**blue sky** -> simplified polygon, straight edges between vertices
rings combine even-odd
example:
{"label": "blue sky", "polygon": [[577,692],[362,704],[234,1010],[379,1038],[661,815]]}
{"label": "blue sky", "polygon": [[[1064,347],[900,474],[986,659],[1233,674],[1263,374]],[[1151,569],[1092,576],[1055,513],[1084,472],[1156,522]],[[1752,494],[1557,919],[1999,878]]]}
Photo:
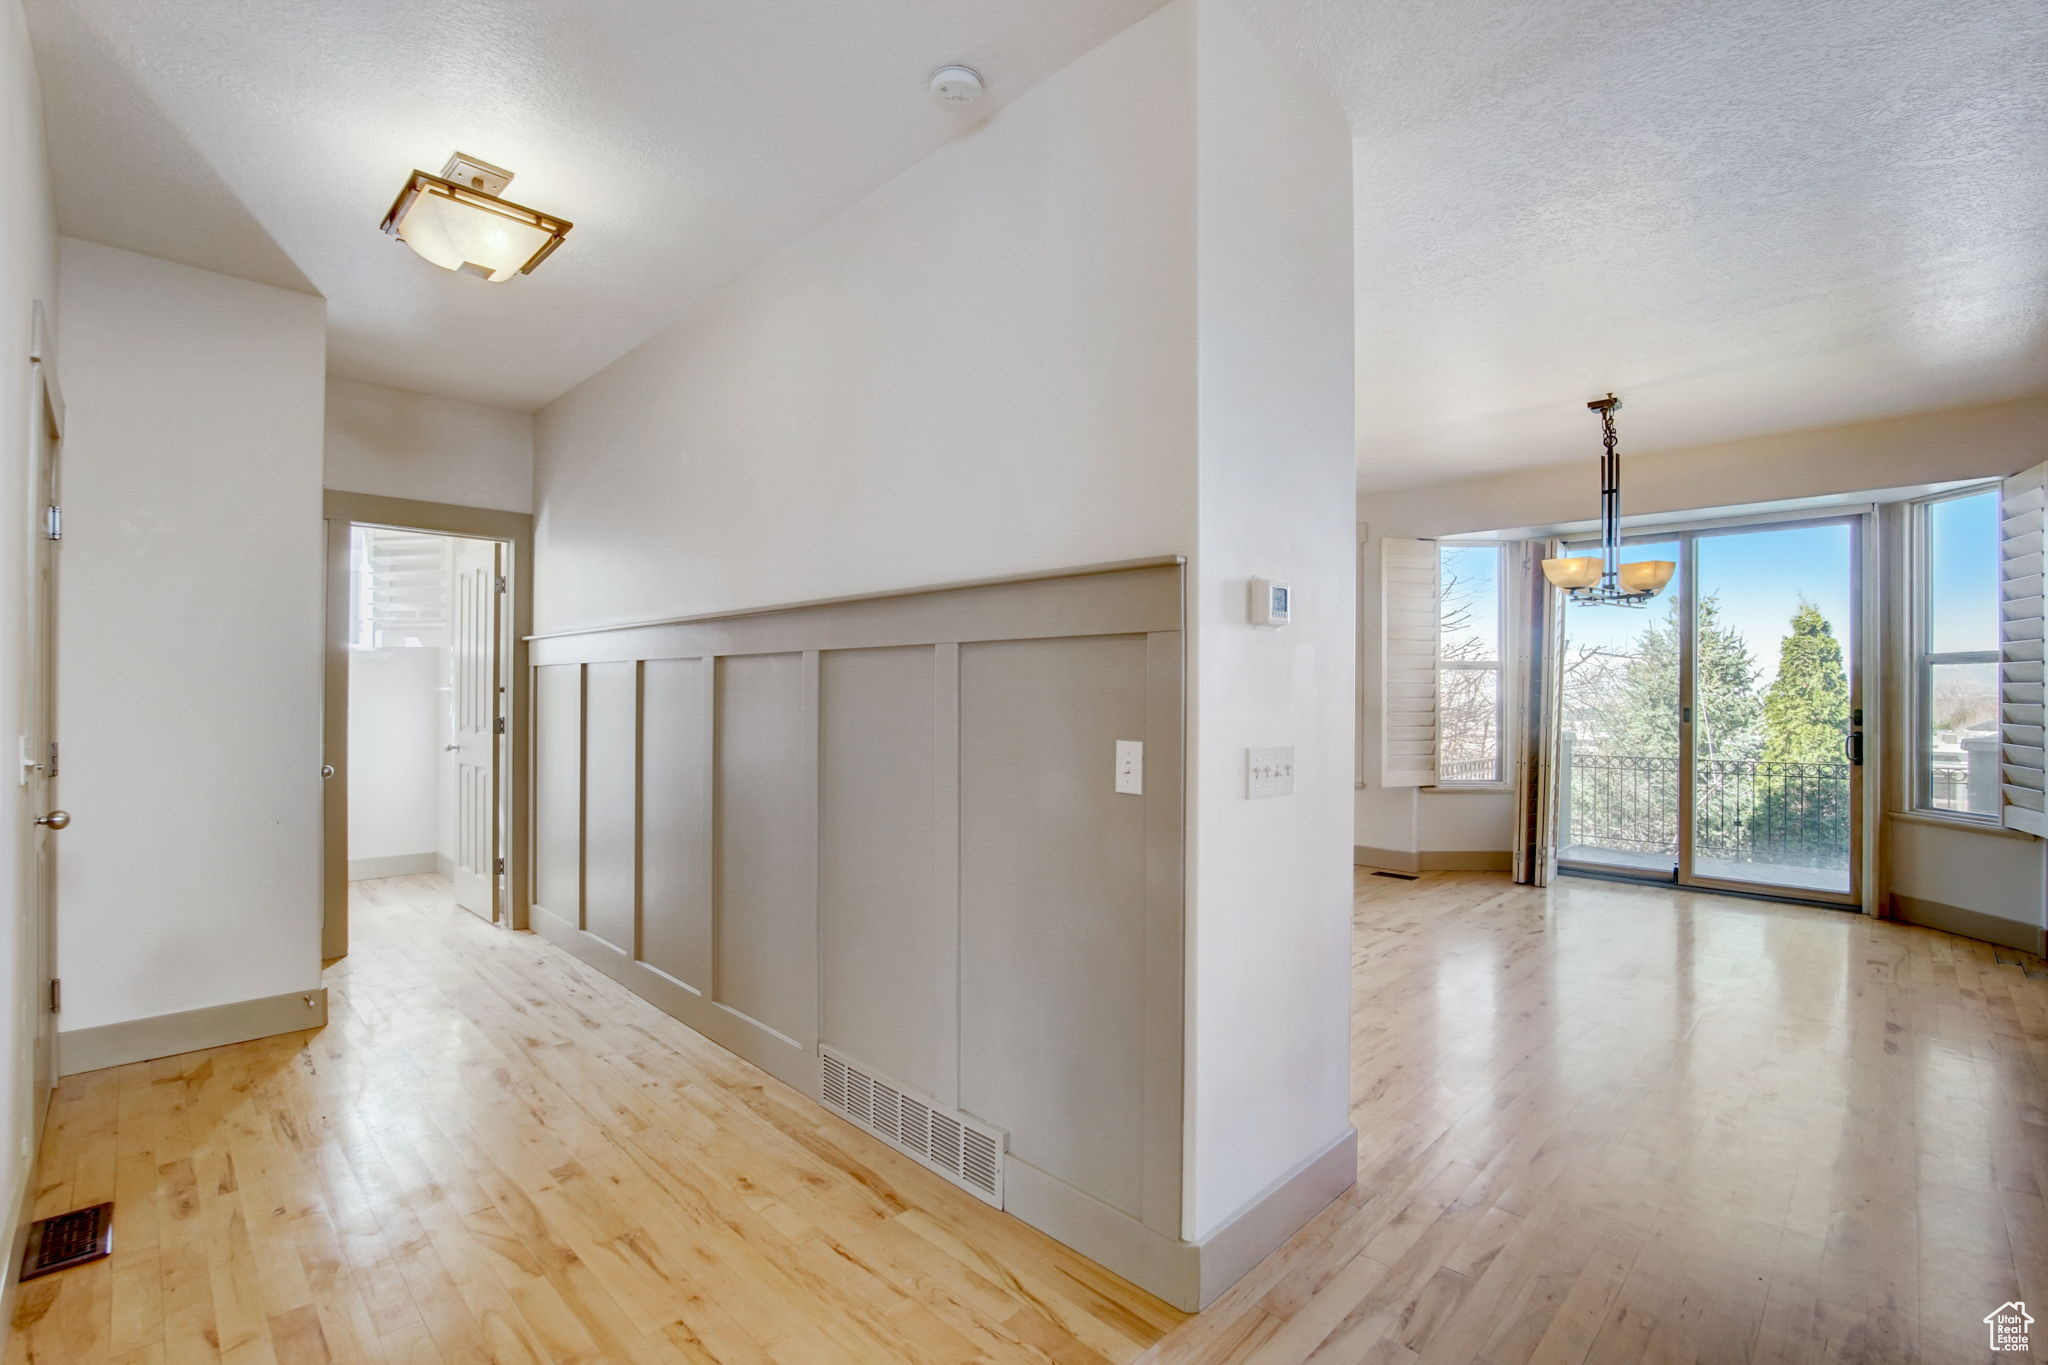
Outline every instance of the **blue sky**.
{"label": "blue sky", "polygon": [[1931,588],[1931,648],[1936,651],[1997,649],[1998,498],[1995,490],[1932,504],[1929,511],[1930,551],[1933,573]]}
{"label": "blue sky", "polygon": [[[1850,618],[1849,526],[1778,528],[1701,536],[1698,556],[1703,595],[1718,595],[1723,619],[1745,637],[1759,671],[1758,687],[1767,687],[1777,672],[1780,643],[1802,598],[1813,603],[1832,624],[1846,651],[1853,648],[1853,623]],[[1566,605],[1566,633],[1572,646],[1595,642],[1624,651],[1649,621],[1662,619],[1669,611],[1668,598],[1678,585],[1674,584],[1644,609]],[[1679,545],[1674,541],[1624,547],[1623,559],[1679,559]]]}

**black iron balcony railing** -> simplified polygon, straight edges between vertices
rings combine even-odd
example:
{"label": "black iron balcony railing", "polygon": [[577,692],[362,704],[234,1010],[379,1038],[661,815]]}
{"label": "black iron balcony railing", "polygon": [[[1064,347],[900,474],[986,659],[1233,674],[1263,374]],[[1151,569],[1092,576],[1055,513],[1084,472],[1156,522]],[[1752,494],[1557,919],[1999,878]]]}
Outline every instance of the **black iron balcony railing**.
{"label": "black iron balcony railing", "polygon": [[1937,810],[1968,811],[1970,807],[1969,794],[1969,769],[1961,766],[1935,766],[1930,771],[1930,804]]}
{"label": "black iron balcony railing", "polygon": [[[1805,867],[1841,866],[1848,849],[1851,769],[1847,763],[1800,763],[1708,759],[1697,761],[1694,794],[1694,851],[1696,858]],[[1675,757],[1596,754],[1577,750],[1568,755],[1563,791],[1565,844],[1660,856],[1677,854],[1679,765]]]}

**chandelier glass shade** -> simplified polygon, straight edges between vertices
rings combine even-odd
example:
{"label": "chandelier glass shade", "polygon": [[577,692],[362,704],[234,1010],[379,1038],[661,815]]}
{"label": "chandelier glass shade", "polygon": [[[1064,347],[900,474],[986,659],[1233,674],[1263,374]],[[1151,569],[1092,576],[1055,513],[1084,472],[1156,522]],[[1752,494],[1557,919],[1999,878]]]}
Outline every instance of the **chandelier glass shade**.
{"label": "chandelier glass shade", "polygon": [[1675,562],[1654,560],[1621,563],[1621,505],[1617,438],[1614,415],[1622,403],[1612,392],[1603,399],[1590,401],[1587,407],[1601,414],[1604,451],[1601,464],[1601,554],[1543,559],[1542,568],[1547,580],[1576,602],[1639,607],[1651,600],[1669,583],[1675,570]]}

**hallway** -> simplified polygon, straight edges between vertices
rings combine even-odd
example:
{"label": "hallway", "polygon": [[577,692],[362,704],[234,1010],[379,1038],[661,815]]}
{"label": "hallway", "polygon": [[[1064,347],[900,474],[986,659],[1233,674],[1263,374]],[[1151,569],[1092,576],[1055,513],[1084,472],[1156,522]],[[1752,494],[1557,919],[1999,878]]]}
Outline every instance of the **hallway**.
{"label": "hallway", "polygon": [[1355,939],[1354,1116],[1361,1135],[1361,1183],[1199,1318],[1183,1316],[906,1162],[531,935],[506,935],[451,907],[435,878],[392,879],[359,887],[357,953],[328,972],[334,1022],[329,1029],[71,1078],[60,1089],[37,1188],[38,1214],[116,1198],[116,1256],[24,1287],[15,1361],[105,1361],[1126,1361],[1306,1361],[1957,1360],[1982,1348],[1980,1316],[2007,1299],[2048,1300],[2048,981],[1979,943],[1839,913],[1566,878],[1545,895],[1475,872],[1392,881],[1359,872]]}
{"label": "hallway", "polygon": [[37,1215],[112,1198],[117,1206],[115,1257],[23,1286],[12,1359],[40,1362],[319,1361],[788,1362],[1129,1359],[1183,1315],[924,1171],[531,934],[505,934],[453,905],[443,879],[421,876],[355,884],[355,952],[328,970],[329,1028],[68,1078],[57,1093],[36,1188]]}

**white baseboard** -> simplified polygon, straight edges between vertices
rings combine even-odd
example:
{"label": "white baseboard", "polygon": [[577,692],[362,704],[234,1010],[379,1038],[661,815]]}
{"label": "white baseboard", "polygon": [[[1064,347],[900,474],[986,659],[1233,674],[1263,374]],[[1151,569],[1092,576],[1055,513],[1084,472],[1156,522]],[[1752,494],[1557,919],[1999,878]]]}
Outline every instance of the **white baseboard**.
{"label": "white baseboard", "polygon": [[57,1044],[59,1075],[68,1075],[325,1026],[327,1015],[326,988],[308,990],[70,1031],[58,1031]]}
{"label": "white baseboard", "polygon": [[348,875],[350,881],[432,873],[436,871],[438,854],[430,852],[349,860]]}
{"label": "white baseboard", "polygon": [[1893,917],[1902,921],[1992,943],[2036,955],[2048,955],[2048,932],[2040,924],[2010,919],[1975,910],[1895,893],[1890,897]]}
{"label": "white baseboard", "polygon": [[1417,852],[1354,846],[1354,865],[1413,873],[1428,871],[1509,871],[1512,865],[1512,854],[1503,850],[1437,850]]}
{"label": "white baseboard", "polygon": [[1349,1128],[1337,1139],[1271,1184],[1205,1239],[1195,1244],[1163,1234],[1010,1154],[1005,1163],[1004,1210],[1181,1309],[1194,1313],[1207,1306],[1356,1182],[1357,1134]]}
{"label": "white baseboard", "polygon": [[36,1179],[36,1165],[40,1155],[41,1137],[39,1132],[21,1172],[18,1185],[9,1200],[8,1217],[12,1232],[6,1266],[0,1268],[0,1353],[6,1353],[11,1343],[15,1309],[19,1293],[18,1273],[24,1258],[33,1208],[31,1195]]}
{"label": "white baseboard", "polygon": [[[1004,1168],[1004,1210],[1177,1307],[1191,1312],[1204,1307],[1355,1182],[1357,1134],[1348,1127],[1339,1138],[1275,1181],[1200,1243],[1188,1242],[1154,1228],[1008,1153]],[[537,904],[529,921],[537,933],[632,989],[682,1023],[818,1101],[816,1049],[765,1043],[758,1027],[739,1025],[740,1016],[638,961]]]}

